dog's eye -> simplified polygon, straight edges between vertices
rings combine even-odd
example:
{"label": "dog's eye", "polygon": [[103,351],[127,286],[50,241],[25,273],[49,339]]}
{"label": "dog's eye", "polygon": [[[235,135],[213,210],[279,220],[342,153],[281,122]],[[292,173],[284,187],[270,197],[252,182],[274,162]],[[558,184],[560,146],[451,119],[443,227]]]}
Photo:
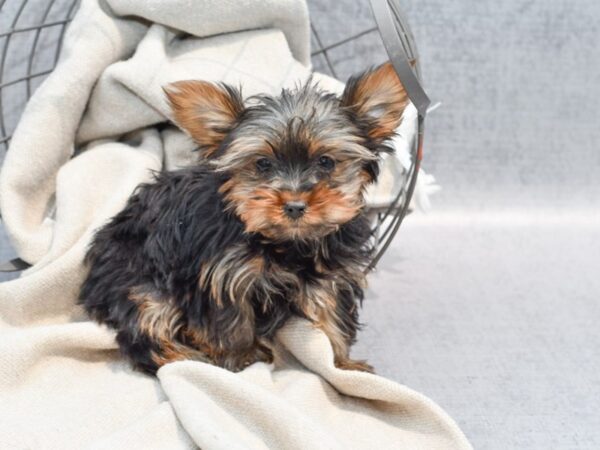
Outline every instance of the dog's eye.
{"label": "dog's eye", "polygon": [[256,166],[257,170],[261,173],[265,173],[269,171],[272,167],[272,162],[267,158],[261,158],[256,161]]}
{"label": "dog's eye", "polygon": [[335,161],[331,158],[327,156],[324,155],[319,157],[318,162],[319,166],[323,169],[329,171],[333,169],[335,165]]}

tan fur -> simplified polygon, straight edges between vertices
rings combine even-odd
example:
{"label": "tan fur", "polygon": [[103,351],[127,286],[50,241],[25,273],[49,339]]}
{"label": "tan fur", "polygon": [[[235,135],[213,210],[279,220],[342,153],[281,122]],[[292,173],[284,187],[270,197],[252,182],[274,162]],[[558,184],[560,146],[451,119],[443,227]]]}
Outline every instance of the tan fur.
{"label": "tan fur", "polygon": [[235,139],[229,146],[227,152],[215,160],[210,162],[216,170],[220,172],[231,170],[236,171],[244,168],[239,166],[239,163],[253,162],[260,157],[274,157],[273,148],[269,146],[262,136],[245,136],[242,138]]}
{"label": "tan fur", "polygon": [[[325,183],[319,183],[309,192],[301,192],[279,191],[260,186],[252,190],[244,184],[234,181],[225,184],[222,189],[225,193],[225,197],[234,205],[236,212],[244,224],[247,232],[259,232],[266,236],[277,239],[296,238],[310,238],[315,233],[324,233],[333,231],[340,225],[350,220],[358,214],[363,206],[363,199],[361,193],[367,181],[360,173],[351,181],[341,184],[339,188],[331,188]],[[299,220],[292,223],[288,217],[283,213],[283,206],[290,201],[304,201],[307,206],[306,214]]]}
{"label": "tan fur", "polygon": [[168,341],[173,339],[182,327],[181,318],[182,316],[180,311],[166,300],[155,298],[152,294],[134,293],[129,298],[137,304],[139,318],[138,323],[140,330],[155,340]]}
{"label": "tan fur", "polygon": [[212,296],[219,307],[223,307],[226,303],[223,294],[227,294],[229,302],[239,304],[248,301],[247,295],[252,287],[253,282],[259,278],[264,266],[263,260],[258,257],[252,256],[246,254],[246,249],[242,247],[236,247],[227,252],[227,256],[203,265],[199,277],[199,283],[201,287],[205,289],[209,288]]}
{"label": "tan fur", "polygon": [[402,115],[409,101],[408,97],[391,63],[387,62],[375,70],[367,73],[356,82],[353,89],[345,92],[343,101],[344,105],[352,109],[360,116],[364,116],[375,122],[376,126],[372,127],[369,133],[371,138],[378,140],[384,140],[392,136],[401,121]]}
{"label": "tan fur", "polygon": [[165,90],[166,94],[174,115],[175,122],[192,136],[191,137],[205,150],[205,157],[213,153],[234,124],[237,117],[243,109],[243,105],[240,99],[232,96],[223,88],[210,82],[193,80],[171,83]]}
{"label": "tan fur", "polygon": [[377,159],[377,155],[371,152],[361,144],[360,138],[354,134],[355,129],[334,129],[324,128],[308,142],[308,153],[310,157],[315,157],[321,154],[333,154],[337,160],[343,160],[360,158],[363,160],[373,160]]}
{"label": "tan fur", "polygon": [[159,353],[152,351],[152,360],[159,366],[177,361],[188,360],[193,360],[205,362],[211,362],[210,357],[204,353],[193,348],[179,343],[175,341],[165,341],[161,343],[161,352]]}
{"label": "tan fur", "polygon": [[335,312],[336,308],[336,302],[332,287],[326,288],[321,287],[319,288],[307,289],[303,310],[306,315],[312,320],[315,326],[323,331],[328,337],[330,341],[336,357],[347,357],[348,351],[348,338],[338,327],[338,319]]}
{"label": "tan fur", "polygon": [[[372,367],[363,361],[352,360],[349,356],[350,337],[345,334],[339,326],[340,321],[336,313],[337,299],[336,279],[333,279],[328,281],[322,282],[319,286],[307,287],[303,298],[299,299],[303,313],[313,322],[314,326],[324,332],[330,340],[334,354],[334,362],[336,367],[348,370],[358,370],[372,372]],[[354,274],[360,278],[364,280],[363,274]]]}
{"label": "tan fur", "polygon": [[203,361],[209,361],[209,357],[202,350],[183,344],[177,340],[177,335],[182,331],[189,333],[184,327],[181,312],[166,299],[160,299],[149,293],[132,293],[129,298],[138,306],[138,326],[140,331],[158,343],[161,349],[161,353],[152,352],[152,360],[160,366],[173,361],[191,359]]}

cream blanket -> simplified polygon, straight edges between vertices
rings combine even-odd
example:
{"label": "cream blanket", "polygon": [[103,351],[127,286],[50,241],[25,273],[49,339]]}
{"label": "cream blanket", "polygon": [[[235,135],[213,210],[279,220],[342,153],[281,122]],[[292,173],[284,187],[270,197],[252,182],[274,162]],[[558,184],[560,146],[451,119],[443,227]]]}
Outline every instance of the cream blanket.
{"label": "cream blanket", "polygon": [[[416,392],[375,375],[335,369],[332,352],[327,338],[301,319],[289,322],[277,336],[278,356],[273,365],[258,363],[237,374],[198,362],[179,362],[161,368],[157,379],[134,372],[119,357],[112,332],[89,321],[74,302],[85,272],[81,261],[93,231],[121,209],[134,188],[151,177],[150,171],[184,166],[192,161],[190,140],[173,127],[155,128],[169,116],[160,86],[183,78],[203,78],[243,85],[244,93],[275,92],[309,75],[309,31],[306,7],[302,0],[85,0],[69,29],[59,65],[33,96],[15,133],[0,178],[0,200],[5,224],[21,257],[34,265],[20,278],[0,285],[0,448],[107,448],[191,448],[198,446],[205,449],[288,448],[466,449],[470,446],[454,422],[431,401]],[[340,89],[332,80],[323,79],[324,85]]]}

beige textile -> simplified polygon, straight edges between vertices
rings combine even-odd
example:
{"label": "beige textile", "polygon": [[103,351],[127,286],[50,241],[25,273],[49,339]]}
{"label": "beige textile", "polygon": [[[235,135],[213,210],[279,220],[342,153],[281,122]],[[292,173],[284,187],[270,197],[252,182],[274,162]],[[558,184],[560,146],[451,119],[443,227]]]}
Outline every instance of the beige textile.
{"label": "beige textile", "polygon": [[[277,336],[278,356],[273,365],[258,363],[237,374],[196,361],[177,362],[160,369],[157,379],[132,371],[118,353],[112,332],[88,320],[75,302],[85,271],[81,261],[93,231],[121,209],[136,185],[150,179],[152,170],[171,169],[191,163],[191,142],[177,128],[156,128],[169,114],[160,88],[168,82],[186,78],[201,78],[243,85],[244,95],[266,92],[275,93],[309,76],[308,18],[305,3],[299,0],[160,0],[84,0],[68,31],[60,63],[31,99],[15,133],[0,176],[0,202],[4,222],[20,256],[34,265],[18,279],[0,284],[0,449],[42,448],[171,449],[179,448],[230,449],[289,448],[466,449],[470,446],[454,422],[430,400],[408,388],[375,375],[339,370],[332,366],[332,350],[325,336],[300,319],[290,321]],[[331,79],[322,82],[339,89]]]}

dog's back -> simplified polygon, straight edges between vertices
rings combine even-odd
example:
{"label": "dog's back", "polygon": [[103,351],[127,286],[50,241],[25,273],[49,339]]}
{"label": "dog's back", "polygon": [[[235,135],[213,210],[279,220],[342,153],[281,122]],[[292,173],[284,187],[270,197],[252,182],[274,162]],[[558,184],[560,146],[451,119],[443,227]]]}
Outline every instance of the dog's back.
{"label": "dog's back", "polygon": [[[128,201],[126,207],[97,232],[86,256],[86,261],[89,271],[81,290],[79,300],[89,315],[96,320],[118,330],[118,339],[123,351],[142,369],[153,371],[155,366],[148,351],[140,351],[141,347],[149,344],[138,324],[142,313],[152,316],[153,323],[147,325],[157,333],[166,333],[169,325],[173,333],[178,326],[173,321],[182,314],[173,311],[174,303],[192,295],[188,290],[196,285],[202,263],[211,260],[226,247],[241,239],[243,227],[237,220],[224,210],[215,175],[201,166],[158,174],[155,182],[140,186]],[[160,325],[166,320],[172,320],[170,324]]]}

